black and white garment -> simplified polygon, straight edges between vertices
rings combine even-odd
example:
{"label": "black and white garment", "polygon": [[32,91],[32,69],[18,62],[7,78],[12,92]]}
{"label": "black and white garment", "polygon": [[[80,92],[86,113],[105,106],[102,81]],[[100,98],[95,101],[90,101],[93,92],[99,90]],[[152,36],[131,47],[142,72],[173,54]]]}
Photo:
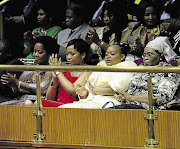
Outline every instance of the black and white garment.
{"label": "black and white garment", "polygon": [[[167,104],[171,102],[172,101],[177,89],[179,85],[179,75],[175,73],[150,73],[150,75],[152,79],[152,86],[153,96],[159,97],[158,98],[154,106],[155,111],[156,110],[159,110],[166,109]],[[133,95],[147,94],[148,92],[147,81],[148,73],[136,73],[131,80],[127,93]],[[126,101],[126,104],[130,104],[142,106],[143,108],[148,109],[148,104],[139,102],[137,101]],[[169,64],[162,62],[161,62],[157,65],[163,67],[169,66]]]}

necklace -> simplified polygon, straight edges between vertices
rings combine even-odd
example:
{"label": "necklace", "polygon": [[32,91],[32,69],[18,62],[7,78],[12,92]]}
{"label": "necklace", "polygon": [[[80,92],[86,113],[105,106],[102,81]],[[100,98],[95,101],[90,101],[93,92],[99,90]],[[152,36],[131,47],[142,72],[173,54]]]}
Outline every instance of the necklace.
{"label": "necklace", "polygon": [[40,28],[40,32],[43,33],[46,31],[48,31],[42,28]]}

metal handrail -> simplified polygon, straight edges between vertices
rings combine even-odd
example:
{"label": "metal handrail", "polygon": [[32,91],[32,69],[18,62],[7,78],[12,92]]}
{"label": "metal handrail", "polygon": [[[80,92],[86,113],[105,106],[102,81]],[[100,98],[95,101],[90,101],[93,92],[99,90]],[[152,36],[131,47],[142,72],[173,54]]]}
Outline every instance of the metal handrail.
{"label": "metal handrail", "polygon": [[129,67],[131,66],[122,67],[104,66],[89,65],[65,66],[59,66],[41,65],[0,65],[0,72],[1,70],[6,71],[37,71],[35,70],[44,71],[50,71],[54,70],[61,71],[88,71],[105,72],[142,72],[159,73],[180,73],[180,67],[155,67],[139,66]]}

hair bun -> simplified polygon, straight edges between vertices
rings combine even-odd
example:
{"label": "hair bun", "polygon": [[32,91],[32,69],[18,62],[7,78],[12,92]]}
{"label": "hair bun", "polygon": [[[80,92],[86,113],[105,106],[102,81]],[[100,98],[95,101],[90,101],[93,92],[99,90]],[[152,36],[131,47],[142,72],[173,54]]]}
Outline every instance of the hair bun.
{"label": "hair bun", "polygon": [[121,48],[122,47],[126,52],[127,50],[127,53],[129,53],[131,48],[130,47],[128,43],[121,43],[119,44]]}

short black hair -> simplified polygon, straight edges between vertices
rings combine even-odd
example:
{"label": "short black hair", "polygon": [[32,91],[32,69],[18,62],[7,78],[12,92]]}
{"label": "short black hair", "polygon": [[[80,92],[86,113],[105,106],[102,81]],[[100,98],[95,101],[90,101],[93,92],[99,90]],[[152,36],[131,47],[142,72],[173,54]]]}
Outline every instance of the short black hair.
{"label": "short black hair", "polygon": [[44,49],[49,55],[53,53],[55,54],[59,52],[59,45],[58,45],[56,40],[53,38],[49,36],[40,36],[39,38],[38,36],[35,40],[34,46],[36,43],[41,43],[43,45]]}
{"label": "short black hair", "polygon": [[[90,49],[90,45],[85,41],[82,39],[75,39],[71,40],[68,44],[67,47],[73,45],[74,45],[74,49],[76,49],[80,54],[85,53],[86,55],[87,58],[87,54],[88,55]],[[85,57],[85,61],[86,59]]]}
{"label": "short black hair", "polygon": [[87,11],[85,6],[80,4],[73,3],[65,10],[71,10],[75,16],[76,16],[82,20],[84,22],[88,23],[89,19],[89,18],[88,16],[87,18],[88,14],[87,12],[89,11]]}

